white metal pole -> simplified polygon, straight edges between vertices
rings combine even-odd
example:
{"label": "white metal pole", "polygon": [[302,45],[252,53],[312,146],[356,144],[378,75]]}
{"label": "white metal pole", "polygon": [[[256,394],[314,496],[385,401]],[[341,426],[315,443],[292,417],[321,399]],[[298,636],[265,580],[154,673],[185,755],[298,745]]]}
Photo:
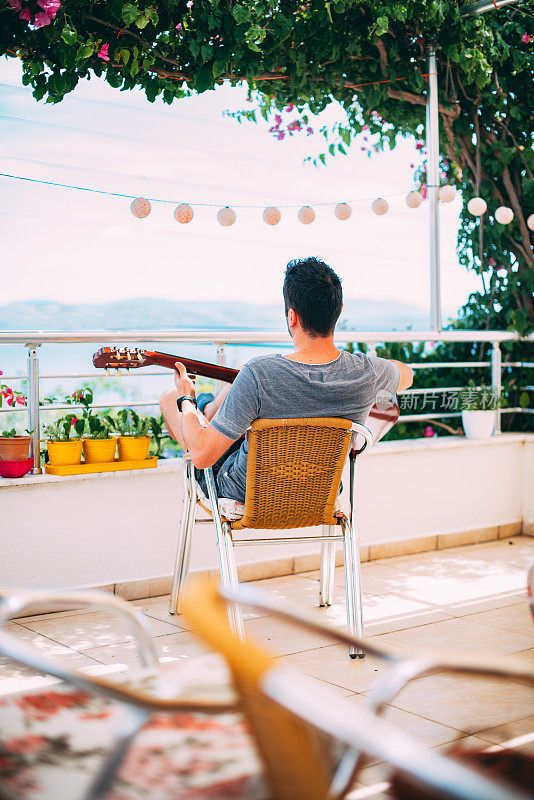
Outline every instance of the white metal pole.
{"label": "white metal pole", "polygon": [[431,44],[428,53],[429,90],[427,101],[426,129],[427,149],[427,194],[429,205],[430,264],[430,317],[431,327],[438,332],[442,330],[441,297],[440,262],[439,218],[439,124],[438,101],[437,65],[435,47]]}
{"label": "white metal pole", "polygon": [[29,430],[31,430],[31,450],[34,461],[34,465],[31,471],[33,475],[42,473],[40,462],[40,430],[39,407],[39,361],[37,349],[38,345],[28,344],[27,375],[27,392],[28,418]]}

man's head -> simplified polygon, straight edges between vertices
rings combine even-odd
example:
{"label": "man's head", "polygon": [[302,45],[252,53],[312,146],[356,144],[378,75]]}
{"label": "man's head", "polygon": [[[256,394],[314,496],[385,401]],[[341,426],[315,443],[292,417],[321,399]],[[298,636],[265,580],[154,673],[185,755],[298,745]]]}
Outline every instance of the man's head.
{"label": "man's head", "polygon": [[301,327],[308,335],[325,337],[332,334],[342,309],[342,294],[341,281],[334,271],[322,261],[313,257],[299,260],[295,259],[289,262],[286,269],[283,290],[286,317],[290,331],[292,327],[290,309],[296,314]]}

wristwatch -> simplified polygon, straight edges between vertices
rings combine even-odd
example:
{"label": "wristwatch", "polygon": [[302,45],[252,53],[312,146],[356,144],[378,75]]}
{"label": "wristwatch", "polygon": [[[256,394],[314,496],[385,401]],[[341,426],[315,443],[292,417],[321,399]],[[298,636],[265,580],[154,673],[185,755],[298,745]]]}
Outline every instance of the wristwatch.
{"label": "wristwatch", "polygon": [[182,404],[184,400],[187,400],[191,402],[196,408],[197,406],[197,402],[195,396],[185,395],[180,397],[176,399],[176,401],[178,409],[181,413],[182,409]]}

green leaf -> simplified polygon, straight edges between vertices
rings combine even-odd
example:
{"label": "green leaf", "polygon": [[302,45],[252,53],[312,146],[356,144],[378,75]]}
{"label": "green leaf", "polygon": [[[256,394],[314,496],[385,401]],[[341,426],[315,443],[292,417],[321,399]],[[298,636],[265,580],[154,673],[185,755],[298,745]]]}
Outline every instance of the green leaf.
{"label": "green leaf", "polygon": [[77,52],[76,56],[76,60],[79,61],[89,58],[94,52],[94,45],[85,44],[80,46]]}
{"label": "green leaf", "polygon": [[194,88],[199,92],[205,91],[212,87],[213,79],[211,71],[205,67],[201,67],[194,75]]}
{"label": "green leaf", "polygon": [[128,3],[122,8],[122,18],[126,25],[129,25],[136,21],[140,14],[139,10],[134,4]]}
{"label": "green leaf", "polygon": [[238,24],[242,24],[250,19],[250,10],[244,6],[236,5],[232,10],[232,14],[234,18]]}
{"label": "green leaf", "polygon": [[212,69],[212,73],[215,78],[219,77],[219,76],[225,72],[226,66],[226,60],[216,60],[213,64]]}
{"label": "green leaf", "polygon": [[77,33],[75,29],[70,26],[71,25],[66,24],[63,29],[61,34],[61,38],[67,45],[71,46],[77,43]]}
{"label": "green leaf", "polygon": [[140,15],[135,21],[136,26],[140,29],[144,29],[148,24],[149,20],[148,16],[144,15]]}
{"label": "green leaf", "polygon": [[387,16],[382,16],[377,19],[376,24],[376,35],[380,36],[387,32],[389,28],[389,20]]}

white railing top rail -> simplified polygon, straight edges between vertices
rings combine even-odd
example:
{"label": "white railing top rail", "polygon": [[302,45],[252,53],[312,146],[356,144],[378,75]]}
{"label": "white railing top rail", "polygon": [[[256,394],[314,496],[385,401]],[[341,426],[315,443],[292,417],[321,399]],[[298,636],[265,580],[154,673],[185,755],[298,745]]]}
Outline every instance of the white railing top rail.
{"label": "white railing top rail", "polygon": [[[0,331],[0,344],[9,345],[19,344],[26,345],[81,343],[173,342],[219,344],[288,344],[292,341],[287,331],[204,330],[179,329],[171,330],[143,330],[50,331]],[[368,331],[340,330],[335,333],[335,340],[340,343],[361,342],[411,342],[433,341],[456,342],[498,342],[522,340],[517,333],[510,331],[475,331],[471,330],[421,331],[402,330],[398,331]],[[534,333],[524,339],[534,342]]]}

